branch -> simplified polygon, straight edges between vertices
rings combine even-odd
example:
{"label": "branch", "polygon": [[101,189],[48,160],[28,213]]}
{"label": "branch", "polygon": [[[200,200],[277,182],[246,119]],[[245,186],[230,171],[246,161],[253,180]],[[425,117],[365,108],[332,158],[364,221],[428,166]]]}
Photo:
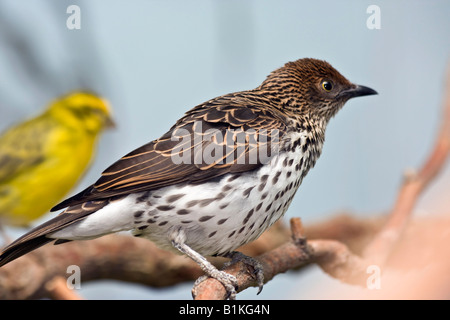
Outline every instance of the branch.
{"label": "branch", "polygon": [[[312,263],[316,263],[326,272],[334,277],[346,282],[362,284],[367,276],[366,271],[368,263],[352,253],[345,244],[334,240],[311,240],[307,242],[303,231],[303,227],[299,218],[290,219],[292,239],[279,247],[261,255],[255,258],[263,265],[264,277],[265,284],[275,276],[292,269],[297,269]],[[217,280],[212,278],[208,278],[193,288],[193,297],[197,300],[223,300],[227,298],[227,293],[223,285]],[[241,261],[224,269],[228,273],[234,275],[237,279],[239,292],[251,286],[257,286],[256,280],[253,275]]]}
{"label": "branch", "polygon": [[45,289],[48,293],[51,298],[55,300],[80,300],[83,299],[79,296],[72,290],[67,286],[66,279],[62,277],[58,276],[57,276],[51,280],[45,285]]}
{"label": "branch", "polygon": [[416,203],[420,196],[433,179],[439,174],[444,167],[450,152],[450,63],[447,68],[447,72],[444,90],[444,96],[442,108],[442,119],[439,132],[435,141],[434,147],[426,160],[417,173],[409,174],[405,178],[387,222],[383,229],[366,249],[364,253],[365,257],[381,265],[385,263],[393,246],[398,240],[404,229]]}
{"label": "branch", "polygon": [[[81,281],[86,282],[101,279],[111,279],[142,284],[154,287],[165,287],[188,281],[193,281],[203,274],[198,265],[185,256],[175,254],[158,248],[150,241],[125,235],[109,235],[94,240],[84,241],[75,241],[56,246],[50,245],[44,246],[0,268],[0,299],[34,299],[54,297],[45,285],[56,277],[67,278],[70,274],[66,273],[69,265],[77,265],[81,271]],[[304,232],[311,238],[335,238],[347,244],[352,248],[357,248],[375,233],[381,226],[383,219],[368,220],[356,219],[346,215],[342,214],[328,221],[311,226]],[[290,240],[290,230],[279,221],[257,240],[241,249],[243,253],[252,256],[258,256],[277,248]],[[278,250],[276,254],[269,254],[268,257],[277,256],[280,262],[283,258],[283,250],[299,251],[295,244]],[[224,259],[213,257],[212,262],[219,267],[223,263]],[[267,281],[270,272],[275,273],[268,270],[266,276]],[[267,265],[277,264],[268,261]]]}

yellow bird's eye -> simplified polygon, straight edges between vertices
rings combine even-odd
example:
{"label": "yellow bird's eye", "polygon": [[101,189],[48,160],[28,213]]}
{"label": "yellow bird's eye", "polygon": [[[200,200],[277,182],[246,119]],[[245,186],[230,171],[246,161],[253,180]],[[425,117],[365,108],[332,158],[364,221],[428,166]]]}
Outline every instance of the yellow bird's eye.
{"label": "yellow bird's eye", "polygon": [[322,87],[325,91],[330,92],[333,88],[333,86],[331,82],[329,81],[323,81],[322,83]]}

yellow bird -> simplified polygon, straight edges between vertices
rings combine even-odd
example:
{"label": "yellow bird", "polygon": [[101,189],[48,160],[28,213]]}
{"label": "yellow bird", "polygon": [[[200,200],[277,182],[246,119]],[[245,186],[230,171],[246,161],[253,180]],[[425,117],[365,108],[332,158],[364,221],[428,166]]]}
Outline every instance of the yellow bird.
{"label": "yellow bird", "polygon": [[107,102],[94,94],[82,92],[74,92],[55,101],[40,115],[9,129],[0,136],[0,224],[16,226],[27,226],[33,221],[49,211],[51,207],[58,203],[75,185],[83,175],[92,160],[100,133],[106,128],[113,126],[110,109]]}

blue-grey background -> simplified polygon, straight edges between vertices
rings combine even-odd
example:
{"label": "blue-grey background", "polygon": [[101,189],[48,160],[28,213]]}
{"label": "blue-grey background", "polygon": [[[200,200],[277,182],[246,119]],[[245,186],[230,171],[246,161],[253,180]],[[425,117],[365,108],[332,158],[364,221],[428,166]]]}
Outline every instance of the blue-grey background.
{"label": "blue-grey background", "polygon": [[[95,162],[74,193],[94,182],[104,168],[131,150],[161,135],[188,109],[215,96],[256,87],[264,80],[268,73],[289,61],[304,57],[324,58],[351,81],[377,89],[379,95],[351,100],[329,125],[323,154],[316,166],[305,179],[285,217],[300,216],[306,224],[324,220],[342,211],[349,211],[361,218],[379,215],[387,211],[393,203],[404,171],[419,166],[430,149],[438,127],[444,75],[450,52],[450,4],[447,0],[423,1],[331,1],[244,0],[212,1],[202,0],[154,1],[94,0],[90,1],[44,0],[26,1],[0,0],[0,129],[38,113],[56,96],[81,87],[88,87],[100,93],[111,102],[118,128],[103,135]],[[340,298],[327,294],[327,287],[340,285],[312,266],[309,272],[281,274],[266,285],[260,296],[256,297],[256,289],[249,289],[238,295],[242,299]],[[87,298],[122,299],[190,299],[191,283],[165,289],[156,289],[107,281],[83,284],[80,294]],[[450,170],[447,169],[420,201],[415,214],[443,214],[450,205],[448,198]],[[67,6],[77,4],[81,10],[81,30],[67,30]],[[367,29],[366,22],[370,15],[365,10],[373,3],[381,8],[381,30]]]}

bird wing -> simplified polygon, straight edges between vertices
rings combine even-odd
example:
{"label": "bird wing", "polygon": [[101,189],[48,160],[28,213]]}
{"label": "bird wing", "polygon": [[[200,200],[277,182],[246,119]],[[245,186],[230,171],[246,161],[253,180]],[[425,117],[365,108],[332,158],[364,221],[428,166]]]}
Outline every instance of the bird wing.
{"label": "bird wing", "polygon": [[[249,91],[219,97],[206,102],[188,111],[164,136],[129,153],[105,170],[97,182],[78,194],[60,203],[52,209],[53,211],[69,207],[60,214],[29,231],[9,245],[0,252],[0,267],[5,264],[53,240],[49,235],[83,219],[114,201],[118,201],[130,193],[151,190],[179,183],[201,183],[227,174],[254,170],[270,159],[273,153],[277,151],[282,142],[282,138],[287,129],[287,120],[283,114],[270,106],[271,100]],[[215,154],[209,158],[204,154],[208,150]],[[64,243],[69,240],[59,239],[54,244]]]}
{"label": "bird wing", "polygon": [[24,172],[42,162],[45,158],[44,148],[47,140],[46,137],[51,131],[51,123],[44,124],[36,118],[11,129],[4,133],[0,138],[0,183],[4,183],[21,173]]}
{"label": "bird wing", "polygon": [[278,149],[287,127],[287,120],[278,110],[269,107],[270,101],[250,92],[242,92],[219,97],[206,102],[190,110],[163,136],[127,154],[104,171],[97,182],[78,194],[62,202],[53,208],[53,211],[85,202],[119,196],[126,194],[156,189],[180,183],[200,183],[230,173],[237,173],[256,169],[269,159]]}
{"label": "bird wing", "polygon": [[[52,219],[36,227],[12,243],[0,252],[0,266],[5,264],[53,240],[49,235],[83,219],[114,201],[121,199],[130,193],[156,189],[179,183],[201,183],[227,174],[254,170],[270,159],[273,152],[277,152],[287,127],[287,119],[274,108],[270,108],[270,100],[250,92],[244,92],[223,96],[206,102],[188,111],[164,136],[129,153],[105,170],[97,182],[78,194],[62,202],[53,208],[53,211],[69,207]],[[205,151],[211,151],[211,157],[205,156]],[[58,239],[55,244],[69,241]]]}

